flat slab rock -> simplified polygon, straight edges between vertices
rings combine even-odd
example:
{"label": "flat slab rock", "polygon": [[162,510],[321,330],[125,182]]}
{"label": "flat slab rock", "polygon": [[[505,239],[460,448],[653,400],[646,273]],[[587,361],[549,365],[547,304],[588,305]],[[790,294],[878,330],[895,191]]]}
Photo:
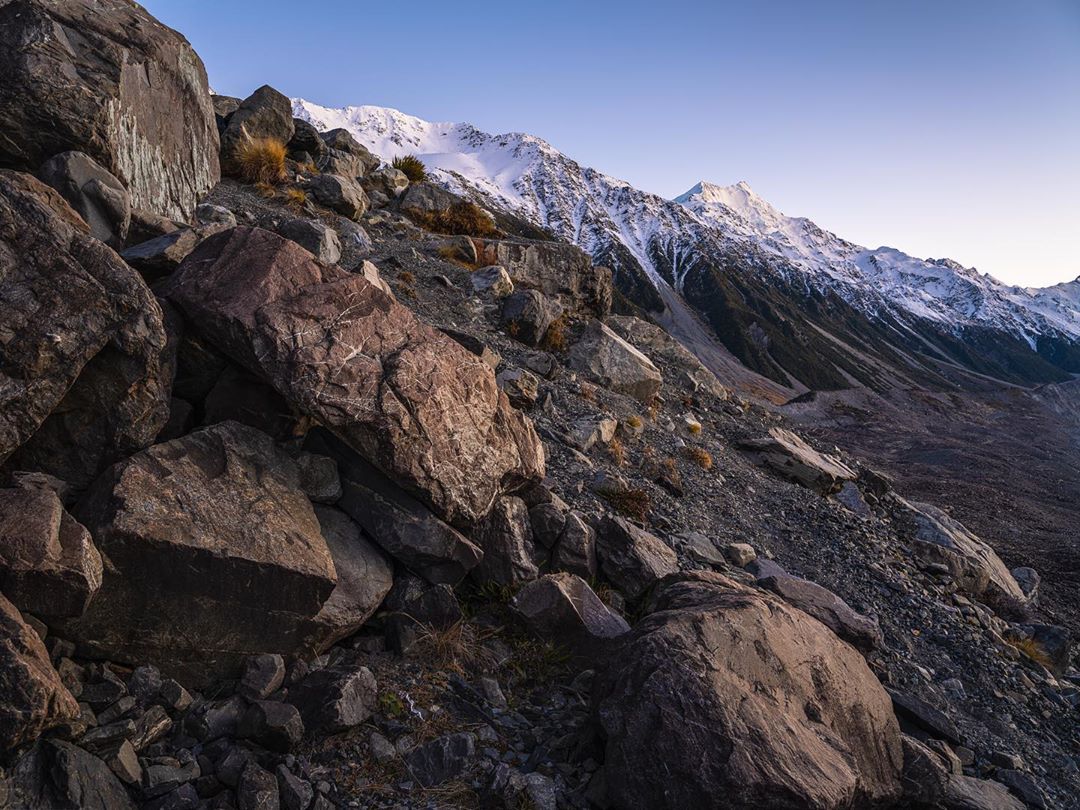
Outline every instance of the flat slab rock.
{"label": "flat slab rock", "polygon": [[839,489],[845,481],[856,480],[856,473],[836,458],[815,450],[800,437],[789,431],[775,427],[770,429],[768,437],[741,442],[739,447],[756,455],[760,463],[783,477],[824,494],[829,494]]}
{"label": "flat slab rock", "polygon": [[300,489],[299,472],[294,461],[261,432],[235,422],[224,422],[148,449],[115,466],[97,481],[77,510],[107,561],[103,585],[84,616],[67,624],[63,632],[93,656],[134,663],[152,663],[186,683],[200,684],[216,676],[234,675],[245,656],[263,652],[295,653],[302,648],[307,623],[319,613],[338,582],[334,563],[309,500]]}
{"label": "flat slab rock", "polygon": [[261,229],[239,227],[209,238],[187,258],[163,290],[203,335],[239,363],[263,377],[295,407],[316,419],[453,524],[468,524],[484,516],[500,493],[543,479],[544,450],[530,421],[511,407],[487,365],[439,331],[426,325],[371,281],[335,266],[324,267],[296,244]]}

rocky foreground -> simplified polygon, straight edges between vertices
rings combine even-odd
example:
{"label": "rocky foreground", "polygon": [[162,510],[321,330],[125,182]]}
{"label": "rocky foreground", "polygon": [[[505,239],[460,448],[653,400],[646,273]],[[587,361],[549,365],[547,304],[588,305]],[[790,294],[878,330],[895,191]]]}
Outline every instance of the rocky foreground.
{"label": "rocky foreground", "polygon": [[[267,86],[243,100],[210,96],[202,64],[184,39],[129,2],[0,1],[0,491],[0,805],[13,808],[324,809],[340,807],[645,808],[1040,808],[1077,806],[1080,694],[1068,630],[1039,621],[1037,571],[1007,568],[989,545],[935,505],[906,500],[886,477],[839,451],[814,448],[766,409],[735,396],[662,329],[629,313],[635,309],[582,251],[384,165],[343,131],[320,132],[292,116],[289,101]],[[285,154],[272,176],[251,176],[251,144]]]}

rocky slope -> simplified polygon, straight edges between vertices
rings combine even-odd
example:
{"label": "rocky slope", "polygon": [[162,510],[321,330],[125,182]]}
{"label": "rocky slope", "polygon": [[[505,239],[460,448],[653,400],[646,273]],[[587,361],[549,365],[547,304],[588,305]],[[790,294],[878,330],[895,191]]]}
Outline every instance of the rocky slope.
{"label": "rocky slope", "polygon": [[[978,808],[1069,807],[1080,788],[1077,674],[1068,630],[1040,615],[1037,571],[1006,566],[991,546],[934,503],[915,501],[857,458],[802,438],[781,416],[732,392],[687,348],[656,324],[611,310],[618,298],[610,270],[526,221],[386,168],[347,132],[293,118],[289,100],[265,85],[243,100],[211,96],[200,78],[188,144],[197,164],[217,163],[227,175],[179,222],[166,199],[134,210],[133,178],[116,175],[109,142],[66,143],[31,174],[14,164],[0,175],[0,553],[0,806],[23,810],[143,808],[147,810],[330,810],[334,808]],[[132,65],[177,53],[201,77],[198,56],[136,5],[21,0],[0,59],[40,65],[60,85],[43,120],[68,120],[88,74],[63,70],[69,51],[49,47],[70,18],[83,13],[105,40],[77,39],[83,60],[108,62],[121,41]],[[154,109],[181,92],[166,69],[139,100],[117,100]],[[157,154],[154,173],[186,175],[190,167]],[[27,98],[36,76],[18,78],[8,98]]]}
{"label": "rocky slope", "polygon": [[[1080,311],[1076,306],[1076,282],[1042,290],[1014,289],[949,260],[920,260],[892,248],[871,250],[849,243],[804,218],[785,217],[742,183],[726,188],[702,182],[671,202],[581,165],[537,137],[516,133],[490,136],[467,124],[432,124],[391,109],[367,106],[329,109],[299,98],[293,103],[295,114],[324,127],[345,127],[376,154],[388,159],[405,154],[418,154],[447,187],[517,213],[587,250],[597,262],[613,267],[621,290],[631,302],[653,313],[678,311],[685,301],[705,317],[725,346],[749,367],[794,390],[842,388],[860,384],[882,391],[916,384],[951,387],[957,374],[969,388],[985,376],[1025,384],[1064,380],[1080,369]],[[665,325],[687,343],[702,339],[693,323],[668,314]]]}

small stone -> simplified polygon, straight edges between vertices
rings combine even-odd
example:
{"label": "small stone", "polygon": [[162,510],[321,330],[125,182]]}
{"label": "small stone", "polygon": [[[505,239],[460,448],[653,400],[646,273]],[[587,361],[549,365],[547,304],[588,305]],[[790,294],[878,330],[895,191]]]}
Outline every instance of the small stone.
{"label": "small stone", "polygon": [[723,549],[725,557],[734,565],[740,568],[744,568],[756,559],[757,555],[755,550],[750,544],[738,542],[726,544]]}
{"label": "small stone", "polygon": [[369,748],[372,754],[380,764],[384,764],[396,758],[397,753],[392,743],[384,736],[374,731],[369,738]]}
{"label": "small stone", "polygon": [[182,712],[189,708],[192,702],[192,696],[183,686],[173,679],[166,679],[162,683],[159,694],[162,701],[165,707],[176,712]]}
{"label": "small stone", "polygon": [[134,696],[129,695],[119,699],[97,715],[98,722],[104,725],[108,725],[126,716],[135,709],[137,702]]}
{"label": "small stone", "polygon": [[262,700],[280,688],[284,681],[285,673],[285,664],[282,656],[275,654],[262,654],[248,658],[245,670],[238,687],[238,693],[251,700]]}
{"label": "small stone", "polygon": [[314,796],[314,791],[310,783],[294,775],[286,765],[282,764],[277,766],[276,773],[281,803],[283,810],[307,810]]}
{"label": "small stone", "polygon": [[490,677],[482,677],[480,680],[481,690],[486,700],[493,706],[500,709],[507,709],[507,701],[497,680]]}
{"label": "small stone", "polygon": [[300,741],[304,732],[304,726],[299,711],[291,704],[273,701],[255,701],[248,709],[239,723],[237,732],[240,737],[252,740],[268,750],[284,753],[291,751]]}
{"label": "small stone", "polygon": [[265,770],[253,761],[247,764],[240,778],[237,788],[237,802],[239,810],[280,810],[278,782],[274,775]]}
{"label": "small stone", "polygon": [[129,785],[136,785],[140,783],[142,775],[142,768],[139,762],[135,749],[127,739],[117,745],[114,750],[102,753],[101,757],[106,763],[110,769],[120,780]]}

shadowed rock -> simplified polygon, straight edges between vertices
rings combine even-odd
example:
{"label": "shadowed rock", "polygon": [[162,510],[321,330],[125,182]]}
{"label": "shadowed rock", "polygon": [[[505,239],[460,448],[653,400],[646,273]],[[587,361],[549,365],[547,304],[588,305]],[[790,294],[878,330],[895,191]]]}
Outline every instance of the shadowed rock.
{"label": "shadowed rock", "polygon": [[314,417],[451,522],[465,525],[484,516],[498,495],[543,477],[543,450],[530,421],[514,410],[497,386],[490,368],[447,336],[421,323],[412,313],[366,279],[335,267],[322,267],[303,248],[264,230],[241,227],[211,237],[192,253],[168,283],[165,291],[195,327],[235,360],[266,379],[296,407]]}
{"label": "shadowed rock", "polygon": [[86,614],[63,629],[88,654],[137,663],[152,663],[190,683],[201,684],[214,677],[234,674],[246,655],[262,652],[297,653],[302,647],[306,623],[318,614],[337,583],[334,564],[309,501],[300,489],[297,465],[264,434],[237,423],[225,422],[151,448],[111,468],[93,487],[77,511],[91,531],[107,564],[103,584]]}

